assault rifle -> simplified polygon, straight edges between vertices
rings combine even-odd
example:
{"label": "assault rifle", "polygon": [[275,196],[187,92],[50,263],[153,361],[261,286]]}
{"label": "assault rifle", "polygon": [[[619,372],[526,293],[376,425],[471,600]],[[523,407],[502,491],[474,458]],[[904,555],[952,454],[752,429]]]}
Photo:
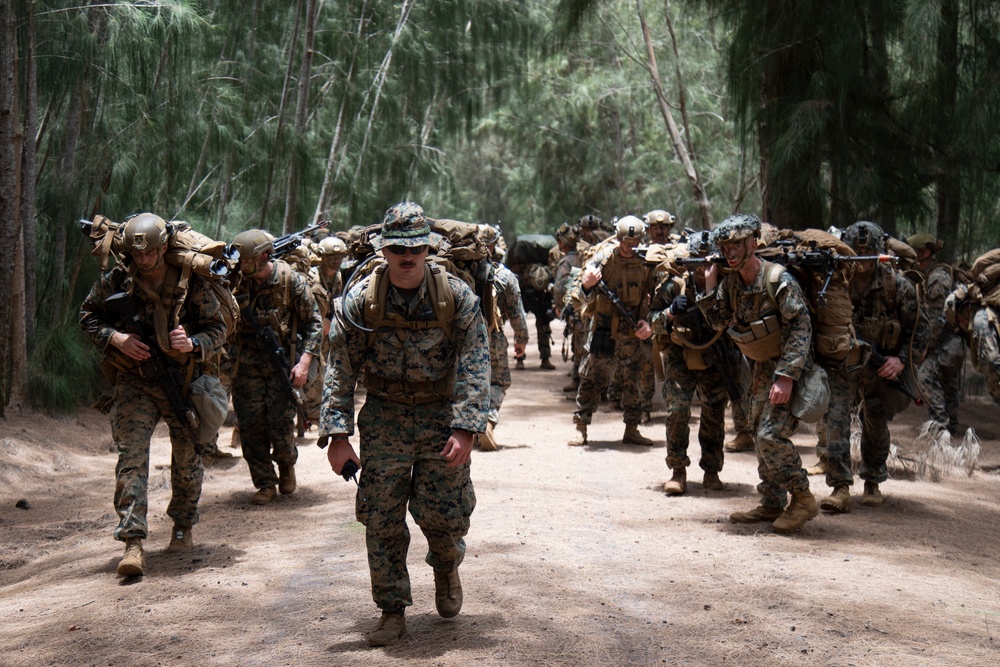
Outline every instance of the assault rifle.
{"label": "assault rifle", "polygon": [[151,356],[139,365],[141,377],[152,381],[162,390],[176,419],[189,435],[196,449],[200,450],[199,443],[194,430],[198,424],[198,418],[193,409],[186,404],[182,396],[183,385],[178,366],[173,360],[168,360],[153,337],[148,336],[145,328],[139,317],[132,295],[125,292],[118,292],[108,297],[105,302],[109,312],[124,321],[125,332],[139,337],[148,348]]}
{"label": "assault rifle", "polygon": [[[740,416],[744,414],[741,401],[743,396],[734,376],[730,357],[721,336],[718,341],[701,351],[704,361],[710,366],[715,366],[719,371],[723,384],[734,410],[739,412]],[[684,313],[677,317],[677,321],[689,327],[693,332],[696,339],[700,341],[706,338],[704,330],[704,317],[697,306],[691,306]]]}
{"label": "assault rifle", "polygon": [[817,295],[817,302],[820,307],[825,306],[825,297],[834,273],[840,264],[873,261],[885,263],[894,263],[897,258],[886,254],[858,256],[841,255],[829,249],[819,248],[814,240],[810,242],[808,250],[801,251],[791,249],[798,245],[796,241],[789,239],[776,241],[776,246],[782,249],[783,255],[775,260],[787,266],[799,266],[825,276],[824,284]]}
{"label": "assault rifle", "polygon": [[634,330],[639,330],[639,324],[633,315],[631,309],[621,301],[620,297],[601,279],[591,288],[611,303],[619,313],[620,317]]}
{"label": "assault rifle", "polygon": [[[922,399],[916,396],[913,392],[904,382],[897,378],[892,380],[880,377],[879,379],[888,386],[906,395],[918,405],[922,405]],[[886,357],[877,350],[875,346],[869,345],[870,349],[870,355],[868,361],[868,365],[877,372],[886,361]]]}
{"label": "assault rifle", "polygon": [[271,254],[272,259],[280,258],[284,255],[298,248],[302,243],[305,237],[320,229],[328,227],[330,220],[322,220],[303,230],[286,234],[276,239],[273,243],[273,248]]}
{"label": "assault rifle", "polygon": [[283,380],[283,384],[291,395],[300,424],[308,424],[308,417],[303,406],[303,399],[300,393],[293,385],[290,378],[291,370],[291,365],[286,351],[273,328],[269,326],[264,327],[260,325],[253,312],[252,305],[248,304],[241,309],[241,315],[252,328],[255,336],[260,343],[275,373]]}
{"label": "assault rifle", "polygon": [[701,266],[707,266],[711,264],[716,264],[722,266],[727,266],[728,262],[723,255],[713,255],[705,257],[686,257],[674,259],[673,263],[686,268],[693,268]]}

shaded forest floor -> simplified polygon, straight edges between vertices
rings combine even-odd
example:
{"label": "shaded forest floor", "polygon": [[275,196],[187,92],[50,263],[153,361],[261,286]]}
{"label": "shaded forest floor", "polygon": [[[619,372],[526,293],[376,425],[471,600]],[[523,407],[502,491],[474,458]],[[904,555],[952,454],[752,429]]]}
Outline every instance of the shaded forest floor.
{"label": "shaded forest floor", "polygon": [[[432,570],[423,563],[426,542],[414,526],[409,562],[415,603],[408,611],[408,635],[387,649],[368,649],[365,634],[379,615],[370,598],[363,529],[353,518],[354,486],[331,473],[323,452],[310,444],[300,447],[299,490],[264,507],[249,506],[250,478],[242,459],[207,470],[194,551],[180,556],[163,553],[169,538],[169,446],[162,425],[153,441],[146,577],[126,583],[114,574],[122,546],[110,537],[116,521],[111,503],[115,462],[107,417],[88,411],[62,419],[34,415],[0,423],[0,664],[11,667],[46,665],[379,665],[438,666],[779,665],[983,666],[1000,664],[1000,475],[1000,408],[975,402],[963,405],[962,419],[982,437],[980,468],[970,477],[956,470],[934,482],[901,466],[883,487],[888,502],[877,510],[858,505],[851,514],[817,517],[795,536],[776,535],[767,527],[729,524],[729,512],[756,504],[756,463],[753,453],[729,454],[722,475],[727,491],[705,492],[697,464],[689,470],[689,491],[683,498],[667,497],[662,402],[642,432],[656,440],[656,447],[621,446],[621,414],[605,411],[596,415],[589,447],[570,448],[572,404],[562,392],[568,366],[540,372],[532,345],[528,371],[516,372],[496,433],[501,451],[473,454],[473,474],[478,500],[462,572],[466,606],[456,619],[440,619],[434,611]],[[926,412],[913,406],[893,424],[893,440],[906,458],[918,457],[916,435]],[[795,438],[806,464],[814,462],[815,431],[805,426]],[[812,477],[817,496],[828,493],[823,478]],[[14,507],[23,498],[31,509]]]}

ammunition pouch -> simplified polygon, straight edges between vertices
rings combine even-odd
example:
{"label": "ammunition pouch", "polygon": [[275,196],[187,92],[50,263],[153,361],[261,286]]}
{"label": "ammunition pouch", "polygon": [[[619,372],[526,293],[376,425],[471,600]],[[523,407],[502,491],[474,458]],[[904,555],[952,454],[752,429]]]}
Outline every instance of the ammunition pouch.
{"label": "ammunition pouch", "polygon": [[610,358],[614,356],[615,352],[615,342],[610,325],[595,328],[591,337],[589,350],[590,354],[598,358]]}
{"label": "ammunition pouch", "polygon": [[672,343],[682,348],[682,353],[686,368],[694,371],[707,369],[710,365],[705,359],[702,350],[696,349],[690,347],[690,341],[682,335],[687,330],[675,325],[671,328],[670,339]]}
{"label": "ammunition pouch", "polygon": [[415,382],[405,381],[391,381],[367,372],[364,375],[364,384],[369,394],[373,396],[393,403],[412,406],[422,405],[449,400],[453,397],[454,382],[449,378],[432,381]]}
{"label": "ammunition pouch", "polygon": [[781,351],[781,327],[779,317],[775,314],[771,314],[762,319],[751,322],[747,331],[739,331],[733,327],[729,328],[728,333],[743,355],[754,361],[767,361],[780,357]]}

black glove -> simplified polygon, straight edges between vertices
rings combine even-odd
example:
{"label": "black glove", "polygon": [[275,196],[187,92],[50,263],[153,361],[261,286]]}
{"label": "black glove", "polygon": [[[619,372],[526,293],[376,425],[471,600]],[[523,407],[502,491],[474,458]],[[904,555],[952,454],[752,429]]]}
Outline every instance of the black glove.
{"label": "black glove", "polygon": [[684,314],[688,308],[688,300],[685,294],[681,294],[674,298],[669,309],[672,315],[676,316]]}

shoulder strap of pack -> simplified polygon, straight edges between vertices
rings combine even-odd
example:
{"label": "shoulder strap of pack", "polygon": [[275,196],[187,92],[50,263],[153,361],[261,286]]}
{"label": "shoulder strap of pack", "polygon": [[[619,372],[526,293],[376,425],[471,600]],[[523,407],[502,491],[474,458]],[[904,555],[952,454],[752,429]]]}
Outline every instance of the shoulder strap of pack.
{"label": "shoulder strap of pack", "polygon": [[781,285],[782,280],[782,276],[786,270],[785,266],[779,263],[764,260],[765,280],[765,287],[769,298],[773,306],[778,309],[777,293]]}
{"label": "shoulder strap of pack", "polygon": [[885,299],[886,310],[889,312],[895,312],[896,308],[898,292],[898,286],[896,272],[891,268],[884,272],[883,291]]}
{"label": "shoulder strap of pack", "polygon": [[436,319],[425,321],[409,321],[394,313],[387,317],[385,312],[390,282],[386,276],[387,264],[382,264],[376,267],[366,288],[363,303],[363,317],[365,326],[372,330],[367,337],[367,345],[371,346],[374,339],[374,330],[384,327],[403,329],[442,328],[450,341],[454,338],[453,326],[456,310],[454,293],[448,281],[447,271],[441,266],[428,263],[425,267],[425,278],[429,297],[433,304]]}

